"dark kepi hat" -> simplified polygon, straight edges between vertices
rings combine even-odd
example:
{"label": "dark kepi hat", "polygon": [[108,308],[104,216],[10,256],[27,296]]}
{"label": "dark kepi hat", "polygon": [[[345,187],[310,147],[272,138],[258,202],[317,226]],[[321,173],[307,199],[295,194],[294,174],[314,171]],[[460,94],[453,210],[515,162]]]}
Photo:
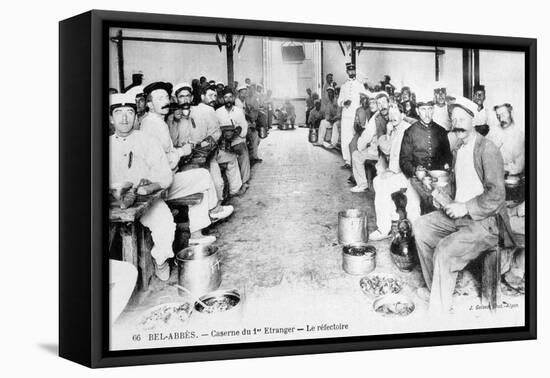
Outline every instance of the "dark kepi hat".
{"label": "dark kepi hat", "polygon": [[229,86],[225,86],[222,92],[222,96],[225,96],[227,94],[232,94],[232,95],[234,94],[233,89]]}
{"label": "dark kepi hat", "polygon": [[173,88],[172,84],[167,82],[155,82],[146,86],[143,90],[143,92],[145,96],[149,96],[153,91],[160,89],[165,90],[168,94],[170,96],[172,92],[172,88]]}
{"label": "dark kepi hat", "polygon": [[476,85],[475,84],[473,91],[474,89],[474,92],[480,91],[484,91],[485,93],[485,86],[480,84]]}
{"label": "dark kepi hat", "polygon": [[355,70],[356,68],[355,64],[354,64],[350,62],[346,63],[346,70]]}

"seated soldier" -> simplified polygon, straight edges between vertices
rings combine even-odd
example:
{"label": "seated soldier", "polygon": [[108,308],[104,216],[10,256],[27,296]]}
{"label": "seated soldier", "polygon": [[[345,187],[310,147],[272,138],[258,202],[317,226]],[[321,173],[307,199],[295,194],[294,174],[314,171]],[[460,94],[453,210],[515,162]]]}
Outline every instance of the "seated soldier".
{"label": "seated soldier", "polygon": [[289,98],[286,98],[284,104],[284,109],[286,112],[287,116],[287,120],[293,129],[295,126],[296,114],[294,105],[291,103]]}
{"label": "seated soldier", "polygon": [[[133,130],[136,114],[135,97],[124,94],[116,94],[110,96],[110,119],[115,128],[115,134],[110,137],[110,170],[110,183],[131,182],[139,194],[147,194],[156,190],[168,188],[172,184],[173,178],[166,156],[159,143],[141,131]],[[172,244],[176,227],[170,210],[164,201],[159,198],[138,220],[146,227],[150,229],[154,244],[151,254],[156,264],[156,275],[162,280],[167,280],[169,276],[169,264],[165,261],[173,256]],[[118,314],[113,314],[114,318]]]}
{"label": "seated soldier", "polygon": [[221,94],[223,94],[224,106],[217,109],[216,114],[219,126],[234,126],[236,134],[234,138],[232,139],[230,147],[232,152],[236,152],[243,185],[237,194],[241,195],[247,190],[250,177],[250,160],[246,143],[246,137],[248,133],[248,124],[243,109],[236,106],[232,89],[230,87],[226,87]]}
{"label": "seated soldier", "polygon": [[[420,217],[413,223],[413,227],[423,276],[429,291],[429,310],[435,315],[450,313],[452,306],[452,298],[459,272],[486,250],[496,247],[499,236],[499,228],[510,230],[505,203],[504,168],[502,157],[497,148],[492,142],[475,131],[474,120],[477,105],[466,98],[458,98],[451,105],[452,132],[456,133],[460,142],[452,169],[450,186],[452,195],[439,204],[440,209]],[[513,239],[505,237],[505,246],[510,246]]]}
{"label": "seated soldier", "polygon": [[383,239],[389,237],[392,219],[396,213],[396,207],[392,199],[392,194],[397,191],[404,189],[407,200],[406,206],[407,218],[411,220],[416,219],[420,214],[420,200],[415,190],[411,187],[409,182],[402,172],[399,166],[399,159],[401,144],[405,130],[411,125],[403,119],[404,114],[403,104],[392,102],[389,109],[389,121],[387,125],[387,134],[378,138],[378,145],[381,153],[387,155],[389,162],[387,168],[383,167],[379,167],[378,175],[374,179],[373,184],[375,192],[375,205],[377,229],[370,234],[369,239],[374,241]]}
{"label": "seated soldier", "polygon": [[[352,153],[352,165],[353,175],[357,185],[350,190],[353,192],[362,192],[372,187],[372,178],[375,172],[374,165],[379,161],[378,144],[378,138],[386,133],[386,125],[388,120],[389,102],[389,98],[387,94],[383,92],[375,96],[377,100],[378,113],[370,118],[365,128],[362,132],[357,142],[357,150]],[[365,162],[369,163],[365,170]]]}
{"label": "seated soldier", "polygon": [[309,118],[307,120],[307,126],[310,128],[318,129],[321,121],[324,119],[324,112],[322,108],[321,107],[321,100],[315,98],[314,103],[314,107],[310,110],[309,114]]}
{"label": "seated soldier", "polygon": [[504,168],[507,175],[518,175],[524,171],[525,163],[525,140],[524,129],[521,125],[516,123],[512,115],[512,105],[506,103],[493,107],[499,124],[495,126],[491,127],[488,137],[499,149],[504,161]]}
{"label": "seated soldier", "polygon": [[[322,107],[324,114],[324,119],[320,123],[318,137],[318,142],[313,145],[322,145],[327,148],[331,149],[336,148],[339,138],[339,124],[341,116],[335,95],[335,89],[330,85],[326,90],[327,97],[322,101]],[[331,138],[330,142],[325,142],[326,129],[332,128]]]}
{"label": "seated soldier", "polygon": [[214,236],[206,236],[202,234],[202,230],[211,224],[211,220],[218,220],[228,216],[234,211],[231,206],[220,206],[213,180],[206,169],[193,169],[177,173],[178,165],[182,157],[189,155],[192,151],[193,143],[186,143],[181,147],[175,148],[170,135],[168,126],[164,120],[170,106],[170,94],[172,87],[170,83],[156,82],[147,86],[144,90],[146,95],[149,112],[142,122],[141,131],[150,137],[149,140],[154,139],[159,142],[166,155],[170,169],[175,172],[173,176],[173,182],[170,186],[167,195],[167,199],[176,199],[203,192],[204,198],[198,205],[190,206],[188,214],[191,234],[190,244],[205,243],[211,243],[216,240]]}
{"label": "seated soldier", "polygon": [[[214,87],[204,87],[201,92],[201,102],[199,105],[192,107],[191,116],[195,122],[196,130],[204,139],[210,136],[216,141],[219,141],[222,133],[218,121],[214,107],[217,102],[217,94]],[[236,154],[227,151],[219,150],[214,158],[210,160],[210,173],[214,182],[218,199],[223,200],[224,182],[220,168],[220,164],[227,164],[226,174],[229,186],[229,195],[237,195],[242,185],[242,181]]]}

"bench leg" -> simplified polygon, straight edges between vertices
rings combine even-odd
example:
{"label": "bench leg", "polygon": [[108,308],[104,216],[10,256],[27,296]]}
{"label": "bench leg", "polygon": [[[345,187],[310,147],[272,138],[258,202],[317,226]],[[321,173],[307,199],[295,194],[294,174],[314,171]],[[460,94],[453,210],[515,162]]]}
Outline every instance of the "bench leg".
{"label": "bench leg", "polygon": [[482,281],[481,285],[482,293],[482,298],[488,302],[489,307],[492,312],[496,311],[497,306],[500,302],[500,247],[487,252],[483,259],[482,266]]}
{"label": "bench leg", "polygon": [[122,260],[128,262],[132,263],[138,269],[138,243],[136,231],[136,227],[134,223],[128,223],[121,225],[120,230],[122,241]]}
{"label": "bench leg", "polygon": [[144,227],[140,226],[139,229],[139,274],[140,272],[138,283],[139,289],[144,291],[148,289],[150,282],[151,278],[154,273],[154,269],[153,260],[151,254],[151,250],[153,245],[151,236],[149,231]]}

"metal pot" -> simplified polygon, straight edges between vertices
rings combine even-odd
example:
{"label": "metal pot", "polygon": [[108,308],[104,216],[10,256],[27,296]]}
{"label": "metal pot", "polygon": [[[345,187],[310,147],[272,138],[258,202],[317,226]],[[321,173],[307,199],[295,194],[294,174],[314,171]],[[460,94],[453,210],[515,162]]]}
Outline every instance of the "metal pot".
{"label": "metal pot", "polygon": [[[194,310],[194,316],[197,318],[205,318],[209,324],[215,324],[218,326],[226,324],[236,324],[242,320],[245,297],[243,294],[236,289],[232,289],[228,290],[219,290],[205,294],[198,299],[204,303],[210,306],[210,309],[205,309],[199,301],[196,301],[193,308]],[[218,302],[219,301],[229,301],[225,305]]]}
{"label": "metal pot", "polygon": [[338,213],[338,240],[340,244],[347,245],[355,243],[365,243],[368,241],[367,224],[367,217],[366,212],[358,209],[349,209]]}
{"label": "metal pot", "polygon": [[309,137],[308,139],[310,143],[317,143],[318,139],[318,129],[312,128],[310,128],[309,131]]}
{"label": "metal pot", "polygon": [[[218,289],[221,283],[221,273],[219,252],[217,247],[210,245],[206,246],[200,245],[194,245],[180,251],[176,255],[176,260],[178,267],[178,284],[184,287],[197,296]],[[180,295],[185,295],[185,291],[180,291]]]}
{"label": "metal pot", "polygon": [[352,275],[363,275],[372,272],[376,267],[376,248],[365,243],[355,243],[344,247],[343,248],[343,257],[342,266],[345,272]]}

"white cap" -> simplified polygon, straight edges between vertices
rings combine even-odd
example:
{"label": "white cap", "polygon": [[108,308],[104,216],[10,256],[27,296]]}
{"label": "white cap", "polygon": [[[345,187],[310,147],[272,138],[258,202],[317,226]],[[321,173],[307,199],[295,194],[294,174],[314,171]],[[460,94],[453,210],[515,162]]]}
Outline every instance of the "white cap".
{"label": "white cap", "polygon": [[133,96],[134,99],[139,95],[144,93],[144,86],[142,85],[138,85],[140,86],[135,86],[126,91],[125,94],[130,95],[128,96]]}
{"label": "white cap", "polygon": [[471,117],[475,117],[478,107],[479,106],[472,101],[464,97],[460,96],[458,96],[455,100],[448,105],[449,110],[452,111],[455,107],[459,107],[466,111]]}
{"label": "white cap", "polygon": [[181,89],[188,88],[191,93],[192,91],[192,85],[187,82],[183,82],[176,84],[173,89],[173,93],[177,96],[177,94]]}
{"label": "white cap", "polygon": [[244,84],[243,85],[239,85],[237,88],[237,92],[244,89],[248,89],[248,85]]}
{"label": "white cap", "polygon": [[216,84],[216,86],[221,85],[225,85],[223,82],[219,81],[217,81]]}
{"label": "white cap", "polygon": [[135,96],[130,95],[127,93],[118,93],[110,95],[110,106],[111,108],[115,107],[130,106],[134,108],[136,107],[136,105]]}

